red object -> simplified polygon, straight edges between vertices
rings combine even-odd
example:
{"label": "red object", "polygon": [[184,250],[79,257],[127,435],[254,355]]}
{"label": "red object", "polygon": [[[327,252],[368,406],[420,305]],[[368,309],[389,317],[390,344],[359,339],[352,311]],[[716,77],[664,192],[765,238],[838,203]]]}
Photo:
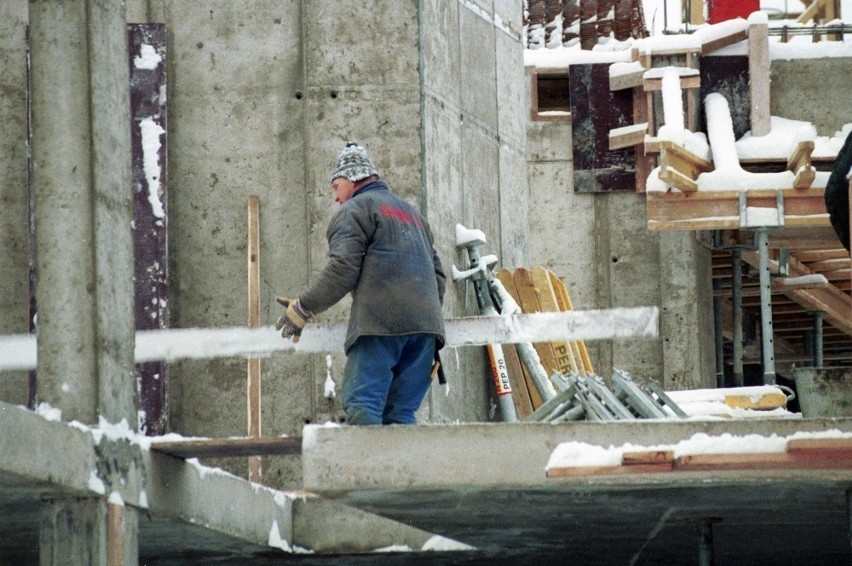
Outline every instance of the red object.
{"label": "red object", "polygon": [[760,10],[760,4],[759,0],[708,0],[708,23],[713,24],[728,20],[734,19],[740,17],[746,20],[750,14]]}

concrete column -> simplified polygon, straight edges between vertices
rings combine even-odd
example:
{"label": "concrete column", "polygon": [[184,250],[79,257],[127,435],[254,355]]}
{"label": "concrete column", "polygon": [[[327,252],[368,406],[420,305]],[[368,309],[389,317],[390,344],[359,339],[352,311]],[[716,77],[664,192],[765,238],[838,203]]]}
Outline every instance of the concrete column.
{"label": "concrete column", "polygon": [[136,422],[133,358],[133,317],[128,56],[124,1],[74,0],[55,2],[32,0],[28,8],[31,34],[33,162],[38,324],[38,399],[62,409],[64,419],[94,424],[100,414],[113,423],[127,418],[132,427]]}
{"label": "concrete column", "polygon": [[713,387],[715,383],[715,345],[713,333],[712,278],[709,251],[698,242],[693,235],[685,232],[664,232],[659,234],[660,325],[663,354],[663,387],[668,390],[695,389]]}
{"label": "concrete column", "polygon": [[41,566],[86,566],[99,565],[106,566],[138,564],[138,516],[136,512],[117,504],[107,503],[105,499],[82,498],[53,500],[43,503],[40,520],[41,525],[39,544]]}

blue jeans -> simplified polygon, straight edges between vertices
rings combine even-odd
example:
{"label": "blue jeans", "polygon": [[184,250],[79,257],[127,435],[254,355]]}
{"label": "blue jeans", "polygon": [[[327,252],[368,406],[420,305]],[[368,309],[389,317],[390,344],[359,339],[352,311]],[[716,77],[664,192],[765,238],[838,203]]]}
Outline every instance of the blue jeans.
{"label": "blue jeans", "polygon": [[343,379],[341,401],[347,416],[347,422],[354,425],[389,424],[416,424],[414,413],[419,407],[430,386],[430,372],[434,358],[436,339],[434,335],[418,334],[402,336],[361,336],[348,350]]}

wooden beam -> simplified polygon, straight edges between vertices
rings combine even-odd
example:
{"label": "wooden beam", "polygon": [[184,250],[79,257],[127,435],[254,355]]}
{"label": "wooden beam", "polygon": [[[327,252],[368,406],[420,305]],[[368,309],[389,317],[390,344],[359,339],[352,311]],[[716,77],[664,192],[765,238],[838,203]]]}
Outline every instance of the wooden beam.
{"label": "wooden beam", "polygon": [[701,49],[702,54],[708,54],[719,49],[747,40],[747,29],[743,29],[732,32],[727,35],[708,40],[702,44]]}
{"label": "wooden beam", "polygon": [[799,142],[788,160],[786,165],[787,169],[795,174],[795,178],[793,187],[797,189],[805,189],[810,188],[815,178],[816,171],[811,162],[811,156],[815,146],[813,140],[808,140]]}
{"label": "wooden beam", "polygon": [[[826,322],[852,336],[852,298],[844,292],[833,286],[829,285],[818,289],[797,289],[786,291],[783,294],[804,307],[807,310],[824,312]],[[813,274],[810,270],[791,256],[789,263],[789,271],[791,278]],[[743,251],[742,260],[755,267],[759,268],[759,254],[755,251]],[[772,271],[778,272],[778,263],[771,259],[769,263]]]}
{"label": "wooden beam", "polygon": [[125,563],[125,506],[123,503],[114,503],[110,501],[107,505],[107,566],[123,566]]}
{"label": "wooden beam", "polygon": [[[678,193],[655,191],[646,193],[646,199],[648,226],[649,230],[715,230],[740,229],[739,190],[715,190],[689,193]],[[782,236],[787,229],[799,227],[831,227],[824,203],[824,189],[811,189],[799,190],[791,189],[780,189],[783,194],[785,215],[785,228],[779,232]],[[776,197],[777,190],[756,189],[748,191],[748,205],[756,207],[775,208],[777,204]],[[771,232],[770,241],[776,236]]]}
{"label": "wooden beam", "polygon": [[681,146],[669,141],[660,141],[661,153],[662,166],[670,166],[695,181],[700,173],[713,171],[714,167],[712,163],[698,156]]}
{"label": "wooden beam", "polygon": [[301,455],[302,438],[298,437],[244,437],[238,438],[204,439],[191,439],[168,441],[152,441],[150,446],[151,450],[182,459],[197,458],[254,457],[273,455]]}
{"label": "wooden beam", "polygon": [[645,71],[644,67],[639,69],[625,73],[618,73],[614,74],[610,72],[609,82],[610,90],[625,90],[625,89],[641,87],[643,84],[643,80]]}
{"label": "wooden beam", "polygon": [[698,186],[696,181],[668,164],[661,165],[658,175],[660,179],[668,185],[679,190],[684,193],[694,193],[698,191]]}
{"label": "wooden beam", "polygon": [[769,135],[771,129],[770,102],[770,66],[768,32],[768,23],[751,23],[748,28],[749,87],[751,107],[751,135],[757,137]]}
{"label": "wooden beam", "polygon": [[609,132],[609,150],[621,149],[627,147],[636,146],[644,143],[648,126],[647,122],[611,129]]}
{"label": "wooden beam", "polygon": [[816,18],[823,9],[824,5],[826,4],[827,0],[816,0],[807,7],[805,11],[801,14],[797,20],[796,19],[797,23],[806,23]]}
{"label": "wooden beam", "polygon": [[[260,324],[260,238],[259,196],[249,196],[247,205],[248,221],[247,269],[248,289],[248,328],[258,328]],[[260,437],[262,424],[261,411],[261,362],[259,358],[250,357],[247,361],[247,421],[248,435],[255,438]],[[260,456],[251,456],[248,460],[249,480],[257,482],[261,481],[262,467]]]}
{"label": "wooden beam", "polygon": [[[699,89],[701,85],[700,80],[700,75],[696,74],[694,75],[681,76],[680,81],[682,91],[683,90]],[[657,92],[662,90],[662,77],[644,78],[644,90],[647,92]]]}

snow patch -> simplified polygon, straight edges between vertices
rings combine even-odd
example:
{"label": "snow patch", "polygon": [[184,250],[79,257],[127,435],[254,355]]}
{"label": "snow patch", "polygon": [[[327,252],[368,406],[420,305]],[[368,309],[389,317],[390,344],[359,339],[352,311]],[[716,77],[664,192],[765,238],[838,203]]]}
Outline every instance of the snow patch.
{"label": "snow patch", "polygon": [[140,54],[134,58],[134,65],[136,69],[153,70],[163,61],[162,56],[158,53],[152,45],[146,44],[140,45]]}
{"label": "snow patch", "polygon": [[159,162],[159,151],[161,147],[160,136],[166,132],[151,116],[141,120],[139,124],[141,135],[143,154],[143,167],[148,187],[148,199],[155,217],[164,219],[165,215],[162,201],[160,199],[160,186],[161,170]]}
{"label": "snow patch", "polygon": [[121,495],[116,491],[112,491],[108,498],[108,504],[116,505],[124,507],[124,501]]}
{"label": "snow patch", "polygon": [[412,548],[407,545],[401,544],[396,544],[374,549],[372,552],[381,553],[412,552]]}
{"label": "snow patch", "polygon": [[333,377],[333,362],[331,354],[327,354],[326,359],[326,378],[324,386],[324,397],[327,399],[332,399],[336,397],[335,388],[335,383]]}
{"label": "snow patch", "polygon": [[41,402],[36,406],[35,413],[41,416],[48,421],[62,421],[62,413],[60,409],[53,407],[47,403]]}
{"label": "snow patch", "polygon": [[459,551],[474,550],[477,548],[439,535],[434,535],[424,543],[421,549],[423,551]]}
{"label": "snow patch", "polygon": [[104,483],[101,479],[97,474],[95,470],[91,470],[87,485],[89,489],[99,494],[104,495],[106,492],[106,488]]}

